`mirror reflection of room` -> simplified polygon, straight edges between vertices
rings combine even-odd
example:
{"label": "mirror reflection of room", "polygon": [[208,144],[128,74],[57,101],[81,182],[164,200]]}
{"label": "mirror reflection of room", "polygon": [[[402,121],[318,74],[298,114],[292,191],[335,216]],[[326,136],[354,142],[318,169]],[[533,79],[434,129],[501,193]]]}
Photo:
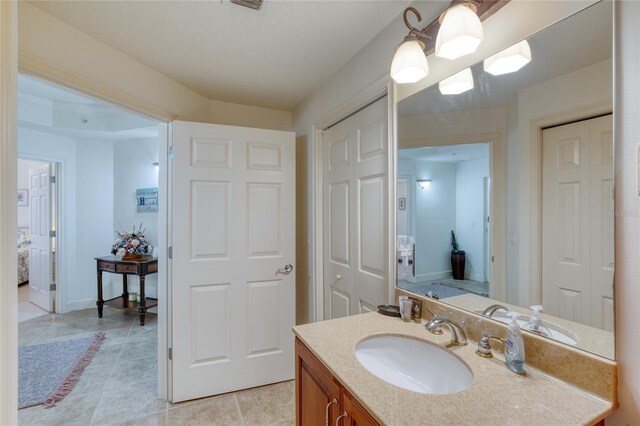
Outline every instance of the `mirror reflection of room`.
{"label": "mirror reflection of room", "polygon": [[422,294],[430,293],[439,299],[469,293],[489,297],[489,169],[489,143],[481,143],[405,149],[399,151],[397,191],[398,201],[397,221],[398,233],[398,287]]}
{"label": "mirror reflection of room", "polygon": [[[424,295],[434,295],[444,302],[508,324],[507,309],[520,312],[519,324],[526,330],[541,318],[543,326],[533,332],[613,359],[613,288],[614,240],[613,228],[612,35],[612,4],[601,2],[504,51],[519,57],[519,62],[509,70],[496,70],[495,64],[503,51],[407,98],[398,103],[397,234],[398,287]],[[464,262],[464,274],[454,278],[455,262]],[[487,153],[482,159],[476,153],[482,149]],[[457,247],[451,245],[454,231]]]}

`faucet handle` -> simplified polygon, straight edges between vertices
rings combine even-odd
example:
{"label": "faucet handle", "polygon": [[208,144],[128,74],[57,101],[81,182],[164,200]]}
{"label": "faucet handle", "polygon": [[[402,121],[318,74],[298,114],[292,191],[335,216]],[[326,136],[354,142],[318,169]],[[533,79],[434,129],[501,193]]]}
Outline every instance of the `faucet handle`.
{"label": "faucet handle", "polygon": [[505,340],[503,338],[487,335],[489,334],[483,334],[480,339],[478,343],[478,347],[475,353],[480,356],[485,358],[489,358],[493,357],[491,350],[490,340],[493,340],[504,344]]}

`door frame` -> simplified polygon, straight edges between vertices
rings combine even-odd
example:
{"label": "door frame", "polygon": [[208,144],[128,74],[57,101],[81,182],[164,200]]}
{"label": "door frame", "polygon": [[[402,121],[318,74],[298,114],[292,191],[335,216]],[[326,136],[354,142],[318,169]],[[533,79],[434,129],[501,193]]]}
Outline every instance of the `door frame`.
{"label": "door frame", "polygon": [[[605,101],[582,108],[574,109],[537,118],[529,123],[529,151],[531,178],[529,184],[529,204],[531,208],[527,210],[530,214],[529,223],[529,253],[522,256],[522,259],[528,259],[529,267],[519,268],[522,274],[518,280],[520,287],[520,306],[527,306],[542,303],[542,176],[542,144],[543,140],[542,133],[545,128],[586,120],[602,115],[613,114],[613,104],[609,101]],[[519,212],[518,223],[526,223]],[[614,147],[615,145],[615,133],[614,135]],[[523,299],[523,294],[527,299]]]}
{"label": "door frame", "polygon": [[382,97],[387,95],[387,109],[388,137],[387,148],[388,152],[387,165],[388,175],[387,184],[389,229],[387,230],[389,239],[388,255],[389,291],[389,302],[394,298],[396,269],[394,252],[395,248],[395,188],[395,128],[396,124],[395,109],[396,100],[395,85],[388,75],[385,75],[340,106],[332,109],[312,126],[313,136],[311,154],[312,175],[310,192],[315,195],[312,198],[312,246],[310,273],[312,278],[310,293],[313,299],[311,316],[313,321],[324,321],[324,250],[323,237],[324,233],[323,214],[323,167],[325,159],[323,157],[324,131],[328,128],[347,118]]}
{"label": "door frame", "polygon": [[416,148],[430,146],[441,146],[478,143],[490,143],[490,183],[492,187],[490,191],[490,211],[493,217],[491,222],[496,226],[490,226],[490,260],[489,264],[490,268],[489,275],[493,280],[489,286],[490,298],[498,300],[506,300],[506,178],[506,167],[505,142],[501,138],[499,133],[487,133],[483,134],[474,134],[449,137],[403,140],[398,142],[400,148]]}
{"label": "door frame", "polygon": [[59,283],[65,281],[59,277],[65,278],[68,272],[61,259],[67,259],[66,248],[67,250],[66,218],[63,212],[64,194],[61,183],[65,181],[64,170],[66,170],[63,159],[48,156],[28,155],[22,155],[18,153],[18,159],[37,161],[50,164],[55,172],[54,194],[56,227],[55,243],[56,251],[56,255],[53,261],[55,265],[56,287],[51,313],[58,313],[58,307],[66,303],[66,295],[63,295],[64,291],[60,291]]}
{"label": "door frame", "polygon": [[[16,62],[18,72],[22,74],[32,76],[117,106],[138,115],[158,121],[159,131],[159,172],[158,179],[159,197],[167,202],[160,203],[158,213],[158,308],[158,342],[157,391],[159,400],[167,400],[170,388],[170,364],[168,356],[170,343],[168,290],[170,271],[170,262],[167,255],[169,219],[168,209],[170,196],[169,189],[168,151],[169,147],[168,134],[168,126],[177,116],[159,107],[87,78],[82,75],[42,60],[20,53]],[[17,388],[17,360],[8,360],[14,369],[1,377],[10,377],[6,384]],[[11,84],[14,96],[9,113],[15,117],[17,110],[17,72]],[[17,400],[7,405],[9,420],[17,417]],[[10,314],[15,325],[15,345],[9,345],[17,347],[17,312]],[[17,140],[14,136],[8,143],[17,153]],[[0,424],[4,418],[5,407],[0,405]],[[10,299],[17,308],[17,290]],[[5,78],[4,71],[0,69],[0,77]],[[0,32],[0,41],[6,35]],[[2,6],[13,2],[0,2]],[[4,366],[0,363],[0,374]],[[0,320],[0,325],[4,327],[5,323]],[[17,124],[13,130],[16,135]],[[16,422],[7,421],[8,425]],[[2,158],[3,167],[6,160]],[[15,164],[11,170],[15,171]]]}

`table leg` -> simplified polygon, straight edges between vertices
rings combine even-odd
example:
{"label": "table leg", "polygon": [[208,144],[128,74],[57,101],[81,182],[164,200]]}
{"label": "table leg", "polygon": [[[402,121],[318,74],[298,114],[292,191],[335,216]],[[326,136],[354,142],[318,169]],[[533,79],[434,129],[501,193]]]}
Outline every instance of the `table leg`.
{"label": "table leg", "polygon": [[123,308],[129,307],[128,306],[128,289],[127,274],[123,274],[123,291],[122,298]]}
{"label": "table leg", "polygon": [[98,315],[101,319],[103,315],[103,306],[104,304],[102,286],[102,271],[98,269],[97,274],[97,283],[98,299],[96,303],[98,311]]}
{"label": "table leg", "polygon": [[146,308],[145,285],[145,277],[146,276],[142,275],[139,277],[140,283],[140,301],[139,305],[138,312],[140,315],[140,326],[144,326],[145,322]]}

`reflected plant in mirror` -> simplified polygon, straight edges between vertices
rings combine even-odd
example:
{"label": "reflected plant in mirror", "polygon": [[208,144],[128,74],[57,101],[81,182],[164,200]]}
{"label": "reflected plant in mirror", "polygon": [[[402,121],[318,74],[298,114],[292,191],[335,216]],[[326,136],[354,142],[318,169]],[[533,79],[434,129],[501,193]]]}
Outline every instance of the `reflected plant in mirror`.
{"label": "reflected plant in mirror", "polygon": [[404,207],[396,211],[397,227],[398,287],[423,295],[432,292],[443,302],[508,324],[507,310],[517,311],[522,329],[609,358],[613,358],[613,268],[614,264],[613,201],[612,62],[612,2],[600,2],[534,35],[489,56],[482,61],[399,102],[396,195]]}

